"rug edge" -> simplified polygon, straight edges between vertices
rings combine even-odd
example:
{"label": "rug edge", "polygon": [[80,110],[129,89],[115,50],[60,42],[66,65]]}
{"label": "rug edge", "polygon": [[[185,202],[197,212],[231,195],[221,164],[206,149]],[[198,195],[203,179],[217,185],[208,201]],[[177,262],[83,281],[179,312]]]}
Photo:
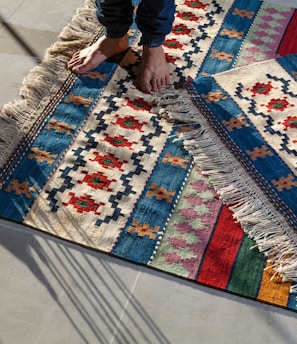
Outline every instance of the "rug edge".
{"label": "rug edge", "polygon": [[[194,91],[193,80],[189,79],[183,88],[177,90],[173,88],[165,90],[162,96],[151,99],[155,107],[154,111],[170,121],[183,123],[187,126],[200,125],[182,136],[185,149],[189,151],[205,175],[209,178],[215,189],[228,207],[233,211],[234,217],[239,223],[247,236],[255,241],[257,248],[267,257],[275,273],[272,278],[277,275],[282,277],[283,282],[297,282],[296,260],[297,256],[297,240],[283,216],[277,212],[257,185],[247,173],[243,171],[249,182],[245,184],[247,188],[243,194],[239,195],[239,188],[235,185],[241,185],[242,179],[238,172],[240,164],[226,148],[223,143],[214,135],[198,104],[197,96]],[[231,160],[238,168],[229,169]],[[210,154],[205,151],[211,146],[215,147]],[[291,285],[291,293],[297,289],[296,285]],[[274,241],[276,234],[279,242]],[[252,187],[248,187],[251,182]],[[256,201],[256,206],[252,203]]]}
{"label": "rug edge", "polygon": [[19,91],[20,100],[14,100],[4,105],[0,111],[1,128],[0,129],[0,169],[4,166],[5,162],[30,129],[42,112],[45,105],[49,102],[51,98],[61,87],[71,72],[65,69],[65,65],[74,52],[83,46],[89,43],[96,30],[100,31],[100,26],[95,13],[95,3],[91,0],[85,0],[83,7],[79,7],[67,26],[64,27],[58,37],[58,41],[54,43],[51,47],[45,50],[44,56],[40,64],[34,67],[23,80],[22,85]]}

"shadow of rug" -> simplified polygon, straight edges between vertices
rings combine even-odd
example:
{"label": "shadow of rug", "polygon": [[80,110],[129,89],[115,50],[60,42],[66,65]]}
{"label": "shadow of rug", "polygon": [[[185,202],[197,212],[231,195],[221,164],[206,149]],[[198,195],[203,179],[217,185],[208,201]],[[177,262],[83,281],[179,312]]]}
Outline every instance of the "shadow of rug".
{"label": "shadow of rug", "polygon": [[296,211],[296,112],[296,56],[291,54],[297,51],[294,35],[297,19],[296,10],[257,1],[204,1],[178,0],[174,27],[164,44],[174,86],[161,94],[145,94],[136,87],[141,53],[138,46],[140,34],[134,23],[129,32],[131,48],[123,55],[106,61],[95,69],[81,76],[74,75],[66,69],[66,63],[76,50],[98,39],[104,32],[96,20],[94,1],[87,1],[46,54],[44,61],[29,74],[21,90],[23,100],[5,105],[1,112],[0,143],[0,216],[93,249],[209,286],[296,311],[295,281],[296,277],[295,217]]}

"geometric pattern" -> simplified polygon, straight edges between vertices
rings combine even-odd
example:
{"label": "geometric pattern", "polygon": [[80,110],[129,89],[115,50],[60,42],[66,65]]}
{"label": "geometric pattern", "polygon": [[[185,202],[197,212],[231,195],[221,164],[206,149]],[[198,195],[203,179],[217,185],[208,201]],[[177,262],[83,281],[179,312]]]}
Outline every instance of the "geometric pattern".
{"label": "geometric pattern", "polygon": [[151,266],[158,267],[170,272],[175,272],[184,277],[195,278],[203,257],[203,253],[210,239],[213,229],[218,217],[222,203],[215,191],[210,187],[209,180],[201,174],[200,169],[194,168],[177,205],[176,210],[170,219],[158,250],[152,260]]}
{"label": "geometric pattern", "polygon": [[[139,182],[145,180],[151,173],[154,162],[159,156],[159,149],[163,147],[173,126],[157,121],[155,116],[150,114],[148,105],[139,97],[122,99],[121,95],[125,86],[123,76],[121,76],[122,89],[115,89],[116,80],[109,84],[106,93],[111,95],[100,99],[90,115],[87,123],[78,135],[76,141],[66,153],[56,173],[47,183],[26,219],[26,223],[39,226],[40,218],[35,215],[41,212],[54,213],[57,218],[70,211],[78,226],[86,224],[96,232],[96,241],[95,243],[90,235],[87,239],[87,243],[103,250],[110,250],[114,242],[114,238],[118,236],[127,217],[131,212],[136,201],[139,197],[143,187]],[[63,229],[57,223],[54,230],[58,232]],[[144,162],[149,158],[151,162],[151,167]],[[105,110],[110,107],[113,103],[112,112]],[[86,239],[81,236],[82,244]],[[123,202],[124,198],[130,201]],[[74,104],[79,107],[81,103]],[[101,246],[97,242],[102,242]],[[158,151],[155,147],[159,147]]]}
{"label": "geometric pattern", "polygon": [[[294,296],[296,289],[296,277],[295,260],[297,244],[296,236],[297,228],[297,207],[296,196],[297,184],[296,161],[297,133],[294,117],[297,104],[296,81],[293,71],[297,70],[295,54],[248,66],[211,76],[197,78],[189,88],[189,92],[196,97],[195,103],[200,110],[197,114],[197,121],[204,129],[201,138],[195,135],[197,142],[193,144],[189,132],[187,147],[201,164],[202,169],[206,166],[206,173],[217,188],[226,204],[230,205],[236,219],[240,221],[249,238],[254,239],[260,251],[268,257],[267,263],[260,259],[258,263],[270,271],[270,278],[277,274],[274,288],[277,284],[284,283],[281,287],[287,295],[279,296],[283,306],[292,306],[290,293]],[[272,285],[271,281],[264,273],[258,281],[260,289],[253,293],[253,297],[263,300],[263,296]],[[238,291],[237,287],[228,281],[227,290]],[[220,91],[221,98],[213,98],[208,95]],[[202,160],[199,155],[196,145],[203,151]],[[201,269],[197,279],[201,281],[200,277]],[[207,89],[208,93],[200,94]]]}
{"label": "geometric pattern", "polygon": [[[244,152],[248,154],[261,174],[257,179],[272,204],[283,213],[293,226],[297,222],[294,214],[297,210],[292,197],[296,189],[296,178],[297,132],[294,122],[294,116],[296,112],[296,82],[293,76],[285,72],[287,65],[293,66],[294,54],[289,57],[280,59],[276,61],[266,62],[258,65],[256,80],[253,71],[253,65],[245,66],[241,80],[238,82],[238,70],[234,69],[228,73],[228,82],[226,82],[225,75],[221,74],[212,77],[213,87],[210,94],[217,90],[225,97],[206,102],[211,109],[216,112],[220,109],[220,113],[216,116],[222,124],[227,127],[229,135],[236,143],[242,137],[253,137],[253,140],[249,140],[240,144]],[[241,118],[240,122],[247,125],[235,125],[230,131],[230,123],[236,123],[236,118]],[[261,176],[266,176],[268,182],[272,184],[272,190],[264,181],[260,182]],[[201,80],[198,86],[201,90],[205,89],[204,84],[210,82]],[[278,161],[276,170],[271,168],[272,161]],[[236,150],[233,143],[228,143],[228,146],[232,145],[232,150]],[[232,111],[223,111],[228,105]],[[279,191],[278,198],[274,192]],[[233,98],[227,96],[233,93]],[[251,169],[250,174],[255,170]],[[259,128],[255,132],[254,128]],[[289,207],[289,211],[285,204]]]}
{"label": "geometric pattern", "polygon": [[263,3],[259,14],[255,19],[254,23],[246,38],[243,48],[239,55],[236,63],[234,66],[238,67],[260,61],[264,61],[278,57],[277,50],[282,40],[286,27],[284,24],[289,22],[294,13],[294,9],[275,4]]}
{"label": "geometric pattern", "polygon": [[295,82],[294,78],[288,79],[279,78],[277,75],[281,68],[276,65],[274,74],[262,72],[261,68],[259,71],[259,79],[262,82],[251,83],[250,78],[245,78],[243,82],[237,83],[236,92],[236,96],[241,102],[241,106],[242,110],[249,114],[249,119],[255,126],[260,124],[263,129],[262,134],[274,150],[277,151],[284,161],[292,162],[291,166],[294,170],[296,166],[294,159],[297,155],[297,145],[296,147],[297,132],[294,125],[294,116],[296,112],[296,99],[297,93],[294,86]]}
{"label": "geometric pattern", "polygon": [[[232,211],[224,204],[207,177],[202,174],[180,138],[198,127],[192,124],[170,123],[154,112],[152,96],[139,91],[136,80],[140,67],[139,31],[134,23],[129,31],[130,49],[123,55],[102,63],[98,68],[79,76],[67,73],[59,90],[46,102],[41,102],[41,109],[31,114],[35,119],[20,143],[0,167],[0,202],[10,207],[0,207],[0,217],[31,226],[65,239],[135,262],[146,265],[212,286],[250,297],[296,309],[295,294],[288,291],[288,285],[273,292],[273,301],[269,291],[275,284],[269,280],[272,274],[267,258],[254,249],[255,242],[244,235],[239,224],[234,220]],[[258,61],[274,55],[277,49],[269,41],[280,42],[295,11],[257,1],[178,0],[172,32],[163,44],[171,74],[172,82],[178,86],[191,78],[195,80],[229,70],[238,63],[247,64],[251,62],[251,56]],[[262,73],[258,83],[236,79],[236,88],[232,94],[245,105],[231,118],[221,118],[229,134],[234,135],[250,130],[259,120],[263,123],[263,134],[268,144],[255,144],[252,140],[243,153],[256,164],[274,157],[278,151],[282,159],[288,159],[287,173],[272,176],[270,183],[274,191],[269,197],[273,199],[275,192],[284,195],[294,191],[296,187],[294,158],[296,158],[296,119],[293,80],[296,80],[297,71],[291,70],[289,78],[280,78],[278,73]],[[201,93],[207,105],[220,104],[228,99],[230,89],[219,87],[211,93],[206,86]],[[103,30],[84,32],[91,39],[98,39]],[[288,219],[293,218],[279,202]],[[252,276],[253,283],[246,280],[246,276]]]}

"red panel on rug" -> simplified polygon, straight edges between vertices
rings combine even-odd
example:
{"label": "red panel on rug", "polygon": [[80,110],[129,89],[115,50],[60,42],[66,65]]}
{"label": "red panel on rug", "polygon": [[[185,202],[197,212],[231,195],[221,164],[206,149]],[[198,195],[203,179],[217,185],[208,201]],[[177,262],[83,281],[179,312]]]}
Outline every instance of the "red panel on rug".
{"label": "red panel on rug", "polygon": [[283,56],[297,52],[297,41],[296,37],[297,19],[297,9],[292,17],[281,42],[277,52],[280,56]]}
{"label": "red panel on rug", "polygon": [[226,288],[232,269],[235,260],[242,241],[243,231],[239,223],[235,222],[232,211],[226,206],[224,206],[219,216],[217,224],[210,242],[206,251],[205,255],[197,280],[198,282],[220,288]]}

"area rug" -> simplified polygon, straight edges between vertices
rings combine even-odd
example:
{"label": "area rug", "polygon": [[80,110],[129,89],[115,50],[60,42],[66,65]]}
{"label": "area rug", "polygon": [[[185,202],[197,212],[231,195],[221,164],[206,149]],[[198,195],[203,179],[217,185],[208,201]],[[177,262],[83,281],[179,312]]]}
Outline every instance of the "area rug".
{"label": "area rug", "polygon": [[[156,111],[161,100],[160,95],[143,94],[137,87],[137,77],[140,63],[139,32],[134,25],[129,32],[131,47],[127,53],[105,62],[93,71],[79,77],[67,71],[66,64],[73,52],[99,38],[103,33],[96,20],[94,2],[87,1],[85,7],[79,10],[72,22],[62,33],[59,41],[48,51],[43,63],[30,73],[21,91],[23,100],[7,104],[2,110],[0,120],[0,145],[1,201],[0,216],[90,248],[224,290],[294,310],[296,306],[293,281],[285,282],[280,278],[294,279],[291,274],[284,273],[269,255],[269,249],[258,245],[243,232],[247,224],[236,216],[236,206],[227,202],[213,178],[202,174],[205,170],[193,149],[186,144],[194,131],[200,132],[200,121],[169,121],[165,118],[172,99],[168,95],[162,111]],[[189,86],[197,101],[196,92],[207,95],[207,89],[200,92],[200,81],[233,68],[285,55],[295,49],[289,38],[294,32],[296,20],[295,10],[256,1],[187,1],[177,1],[176,18],[172,33],[167,39],[164,46],[175,86],[172,91],[174,103],[176,89],[190,78],[195,81]],[[291,92],[281,74],[281,82],[271,79],[270,88]],[[283,99],[293,108],[292,94]],[[285,142],[282,148],[287,155],[285,146],[291,148],[292,142]],[[179,112],[187,116],[188,108],[183,106]],[[294,118],[289,118],[286,129],[294,124]],[[277,257],[294,254],[286,250]],[[269,207],[273,197],[266,197]],[[241,97],[246,98],[244,85]],[[282,135],[274,134],[280,141]],[[251,103],[258,97],[256,92]],[[277,124],[284,129],[285,123]]]}
{"label": "area rug", "polygon": [[[193,184],[189,194],[185,196],[181,206],[177,206],[178,215],[170,219],[173,230],[165,232],[163,243],[157,253],[153,264],[159,264],[170,270],[172,261],[184,268],[193,267],[195,279],[207,285],[211,279],[213,286],[222,287],[234,292],[240,291],[259,300],[267,301],[267,297],[284,305],[296,303],[297,222],[296,211],[297,197],[296,158],[297,128],[296,124],[297,72],[297,53],[287,56],[235,69],[214,75],[198,77],[193,82],[186,86],[187,92],[171,90],[167,96],[171,98],[170,106],[162,98],[158,103],[159,112],[171,120],[199,126],[195,127],[183,134],[184,146],[194,158],[225,204],[214,230],[201,257],[197,248],[202,245],[197,236],[197,228],[203,231],[203,235],[209,235],[205,229],[210,229],[196,223],[195,232],[187,220],[194,217],[196,222],[201,216],[197,216],[201,208],[203,196],[212,202],[213,207],[217,206],[214,195],[203,193],[203,187]],[[228,216],[227,205],[248,236],[243,236],[234,224],[223,222]],[[196,235],[196,250],[187,244],[186,234]],[[193,188],[199,190],[201,197],[200,203],[194,195]],[[256,246],[266,256],[266,260],[257,252],[251,253]],[[204,210],[204,216],[209,214]],[[199,258],[202,262],[197,265]],[[291,293],[288,300],[289,289]],[[210,220],[204,219],[204,223]]]}

